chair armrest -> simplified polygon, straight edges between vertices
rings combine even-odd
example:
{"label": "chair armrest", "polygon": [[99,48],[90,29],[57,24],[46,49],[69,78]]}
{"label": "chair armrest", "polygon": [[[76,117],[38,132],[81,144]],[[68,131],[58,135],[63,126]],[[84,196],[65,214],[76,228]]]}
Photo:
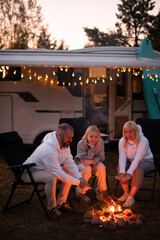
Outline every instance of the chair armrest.
{"label": "chair armrest", "polygon": [[26,169],[37,165],[34,163],[29,163],[31,164],[26,164],[11,166],[6,167],[9,169],[17,169],[15,168],[20,169],[18,168]]}

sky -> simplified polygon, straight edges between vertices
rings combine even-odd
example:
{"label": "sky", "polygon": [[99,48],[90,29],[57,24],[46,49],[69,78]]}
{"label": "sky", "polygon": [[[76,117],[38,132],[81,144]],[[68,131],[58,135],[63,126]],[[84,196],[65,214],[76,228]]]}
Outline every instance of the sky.
{"label": "sky", "polygon": [[[83,48],[88,41],[88,39],[84,31],[83,27],[92,28],[97,27],[100,31],[109,32],[107,31],[115,29],[115,24],[117,20],[116,13],[118,13],[117,4],[122,2],[119,0],[37,0],[38,5],[42,6],[42,12],[44,19],[44,23],[48,25],[48,29],[51,34],[52,38],[56,38],[58,46],[62,38],[66,44],[69,48],[69,50],[74,49],[78,49]],[[156,4],[154,9],[152,12],[153,15],[157,15],[160,8],[160,0],[155,0]]]}

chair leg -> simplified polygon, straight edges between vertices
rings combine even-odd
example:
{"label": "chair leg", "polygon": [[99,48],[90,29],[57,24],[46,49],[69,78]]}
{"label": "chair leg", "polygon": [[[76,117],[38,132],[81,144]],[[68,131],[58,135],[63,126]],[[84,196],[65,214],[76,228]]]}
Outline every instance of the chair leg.
{"label": "chair leg", "polygon": [[17,187],[17,182],[13,182],[12,185],[11,193],[10,194],[5,206],[3,210],[3,213],[5,213],[8,209],[9,204]]}
{"label": "chair leg", "polygon": [[157,172],[155,172],[155,174],[153,182],[153,186],[152,190],[151,201],[154,201],[154,195],[156,182]]}

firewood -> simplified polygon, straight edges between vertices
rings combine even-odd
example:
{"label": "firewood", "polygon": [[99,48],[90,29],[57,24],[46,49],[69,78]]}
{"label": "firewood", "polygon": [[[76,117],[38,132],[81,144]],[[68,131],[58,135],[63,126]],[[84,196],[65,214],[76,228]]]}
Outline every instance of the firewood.
{"label": "firewood", "polygon": [[92,219],[93,215],[93,211],[91,210],[89,211],[88,211],[83,215],[83,219]]}
{"label": "firewood", "polygon": [[127,216],[131,216],[132,214],[132,210],[130,209],[125,209],[123,212],[123,214]]}

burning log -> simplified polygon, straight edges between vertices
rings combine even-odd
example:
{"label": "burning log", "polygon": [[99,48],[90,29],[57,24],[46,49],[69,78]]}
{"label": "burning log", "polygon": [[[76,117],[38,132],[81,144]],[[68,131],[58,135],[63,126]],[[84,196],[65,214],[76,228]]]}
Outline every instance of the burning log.
{"label": "burning log", "polygon": [[126,209],[123,211],[122,207],[110,197],[108,197],[108,198],[104,200],[104,202],[99,203],[99,202],[90,207],[83,217],[85,223],[90,223],[94,225],[98,225],[111,230],[114,230],[118,228],[124,228],[136,226],[140,227],[142,225],[144,218],[142,214],[133,214],[132,210],[130,209]]}

